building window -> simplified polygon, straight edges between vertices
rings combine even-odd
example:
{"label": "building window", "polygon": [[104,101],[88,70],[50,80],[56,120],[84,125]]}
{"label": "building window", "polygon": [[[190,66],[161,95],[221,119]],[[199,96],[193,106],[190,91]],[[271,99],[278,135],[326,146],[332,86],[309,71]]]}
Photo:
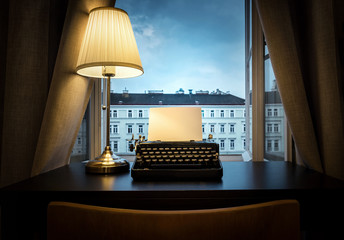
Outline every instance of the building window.
{"label": "building window", "polygon": [[243,128],[242,127],[244,133],[245,131],[246,133],[246,124],[244,123],[242,124]]}
{"label": "building window", "polygon": [[267,116],[270,117],[272,116],[272,109],[268,108],[270,109],[267,109]]}
{"label": "building window", "polygon": [[113,125],[113,133],[117,134],[118,132],[118,125]]}
{"label": "building window", "polygon": [[133,125],[127,125],[127,132],[128,134],[132,134],[133,131],[132,126]]}
{"label": "building window", "polygon": [[220,126],[220,132],[223,133],[225,132],[225,126],[226,125],[222,124]]}
{"label": "building window", "polygon": [[211,118],[214,118],[214,110],[211,110],[210,115]]}
{"label": "building window", "polygon": [[223,118],[224,118],[224,110],[220,110],[220,117]]}
{"label": "building window", "polygon": [[275,152],[279,151],[279,140],[274,140],[274,150]]}
{"label": "building window", "polygon": [[141,124],[139,125],[138,126],[138,133],[143,133],[143,125]]}
{"label": "building window", "polygon": [[79,146],[81,143],[81,139],[82,138],[78,137],[78,142]]}
{"label": "building window", "polygon": [[267,132],[270,133],[272,132],[272,124],[267,124]]}
{"label": "building window", "polygon": [[233,118],[234,118],[234,110],[230,110],[230,117]]}
{"label": "building window", "polygon": [[215,132],[215,126],[216,125],[212,124],[210,126],[210,132],[213,133]]}
{"label": "building window", "polygon": [[205,133],[205,128],[203,123],[202,126],[202,133]]}
{"label": "building window", "polygon": [[224,150],[225,148],[225,141],[226,140],[222,139],[220,141],[220,150]]}
{"label": "building window", "polygon": [[246,139],[243,139],[242,143],[243,147],[244,150],[246,147]]}
{"label": "building window", "polygon": [[128,118],[132,118],[132,110],[128,110]]}
{"label": "building window", "polygon": [[143,116],[143,110],[139,110],[138,115],[139,118],[142,118]]}
{"label": "building window", "polygon": [[234,139],[230,139],[230,150],[234,150],[235,148],[235,140]]}
{"label": "building window", "polygon": [[230,133],[234,133],[235,132],[235,128],[234,124],[230,124]]}
{"label": "building window", "polygon": [[113,152],[118,152],[118,141],[113,141],[113,149],[112,147]]}
{"label": "building window", "polygon": [[201,110],[202,118],[204,118],[204,110]]}
{"label": "building window", "polygon": [[118,117],[117,114],[117,110],[113,110],[112,116],[113,118],[117,118]]}
{"label": "building window", "polygon": [[114,127],[110,124],[109,128],[109,132],[112,133],[112,127]]}
{"label": "building window", "polygon": [[267,152],[271,152],[272,150],[272,141],[271,140],[267,140]]}
{"label": "building window", "polygon": [[274,132],[277,132],[275,133],[279,132],[279,125],[278,124],[274,124]]}
{"label": "building window", "polygon": [[278,116],[278,109],[274,109],[274,116]]}

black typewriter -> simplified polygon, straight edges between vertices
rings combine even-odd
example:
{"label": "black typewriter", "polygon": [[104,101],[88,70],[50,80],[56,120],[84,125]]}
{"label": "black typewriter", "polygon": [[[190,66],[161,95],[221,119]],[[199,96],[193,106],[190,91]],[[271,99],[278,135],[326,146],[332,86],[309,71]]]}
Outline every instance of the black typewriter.
{"label": "black typewriter", "polygon": [[[131,170],[131,175],[134,180],[140,180],[157,179],[161,180],[168,179],[197,179],[201,180],[210,179],[221,179],[223,174],[223,170],[221,162],[219,159],[219,145],[213,142],[203,141],[175,142],[147,141],[137,141],[135,145],[136,154],[136,158]],[[132,150],[134,148],[132,144]]]}

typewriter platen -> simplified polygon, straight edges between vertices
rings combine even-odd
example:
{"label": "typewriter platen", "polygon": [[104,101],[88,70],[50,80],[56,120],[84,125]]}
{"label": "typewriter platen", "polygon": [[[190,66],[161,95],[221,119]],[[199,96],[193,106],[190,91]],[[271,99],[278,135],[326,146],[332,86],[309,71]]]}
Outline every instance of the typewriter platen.
{"label": "typewriter platen", "polygon": [[206,141],[171,142],[151,141],[144,141],[144,138],[141,137],[135,141],[135,148],[133,144],[131,149],[136,151],[136,158],[131,170],[131,175],[134,180],[152,180],[157,179],[161,180],[168,179],[197,179],[201,180],[212,179],[221,179],[223,172],[221,161],[219,159],[219,146],[217,143]]}

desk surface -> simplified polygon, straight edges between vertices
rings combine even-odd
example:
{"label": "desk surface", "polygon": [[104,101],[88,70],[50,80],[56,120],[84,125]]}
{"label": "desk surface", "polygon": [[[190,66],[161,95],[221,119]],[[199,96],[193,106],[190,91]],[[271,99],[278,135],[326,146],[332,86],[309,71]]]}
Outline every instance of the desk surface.
{"label": "desk surface", "polygon": [[[2,189],[2,201],[12,201],[18,198],[25,198],[34,201],[44,198],[48,201],[55,200],[71,201],[84,203],[131,208],[194,208],[217,207],[285,198],[292,198],[301,199],[305,197],[309,197],[313,194],[322,195],[320,192],[333,193],[344,190],[344,183],[338,180],[308,169],[285,162],[223,162],[223,177],[221,181],[155,181],[139,182],[132,179],[129,172],[113,175],[97,175],[85,173],[84,165],[80,163],[71,164],[7,187]],[[208,204],[199,201],[195,204],[194,199],[205,199]]]}
{"label": "desk surface", "polygon": [[[324,219],[329,220],[325,222],[330,228],[339,222],[333,221],[328,219],[341,219],[344,214],[343,198],[344,182],[305,168],[285,162],[223,162],[223,177],[221,181],[156,181],[138,182],[133,180],[128,172],[115,175],[100,175],[86,174],[84,165],[80,163],[71,164],[7,187],[1,189],[2,218],[3,230],[3,236],[10,236],[21,233],[16,230],[18,226],[26,226],[26,231],[34,231],[40,223],[44,226],[47,204],[51,201],[65,201],[112,207],[139,209],[194,209],[226,207],[282,199],[296,199],[300,202],[301,214],[301,226],[305,229],[324,227]],[[36,231],[44,231],[42,227]],[[33,215],[38,219],[32,220]],[[336,217],[332,217],[335,212]]]}
{"label": "desk surface", "polygon": [[221,181],[139,181],[135,181],[130,177],[130,172],[110,175],[98,175],[85,173],[84,163],[74,163],[40,175],[13,185],[6,187],[1,190],[4,193],[26,191],[97,191],[137,191],[185,191],[189,190],[196,191],[219,191],[242,190],[285,190],[308,189],[344,189],[344,182],[338,180],[308,169],[285,162],[280,161],[276,162],[223,162],[223,177]]}

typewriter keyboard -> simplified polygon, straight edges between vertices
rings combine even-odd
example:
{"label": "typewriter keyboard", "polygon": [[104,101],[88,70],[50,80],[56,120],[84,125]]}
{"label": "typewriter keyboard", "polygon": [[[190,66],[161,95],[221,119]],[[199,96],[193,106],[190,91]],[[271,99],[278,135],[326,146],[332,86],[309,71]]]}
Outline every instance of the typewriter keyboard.
{"label": "typewriter keyboard", "polygon": [[169,142],[159,143],[151,143],[149,142],[141,144],[137,147],[136,154],[136,165],[140,168],[161,169],[165,168],[169,169],[188,168],[208,168],[215,167],[219,166],[219,161],[218,144],[212,143],[200,144],[196,142],[178,143]]}

